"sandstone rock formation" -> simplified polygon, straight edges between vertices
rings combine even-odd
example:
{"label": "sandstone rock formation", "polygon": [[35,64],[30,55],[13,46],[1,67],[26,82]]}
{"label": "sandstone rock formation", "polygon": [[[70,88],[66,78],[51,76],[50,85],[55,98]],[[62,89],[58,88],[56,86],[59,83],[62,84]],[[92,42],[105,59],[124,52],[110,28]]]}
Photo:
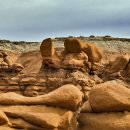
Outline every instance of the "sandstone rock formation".
{"label": "sandstone rock formation", "polygon": [[59,69],[61,67],[60,64],[61,63],[60,59],[56,56],[54,57],[44,57],[43,60],[42,64],[42,68],[48,68],[55,69]]}
{"label": "sandstone rock formation", "polygon": [[130,109],[130,90],[127,88],[121,85],[114,81],[110,81],[97,85],[90,90],[89,96],[89,100],[93,111],[96,112],[106,112],[123,111],[129,111]]}
{"label": "sandstone rock formation", "polygon": [[40,49],[42,57],[45,57],[43,56],[48,57],[46,56],[50,57],[48,56],[53,56],[55,52],[55,50],[53,46],[51,38],[46,38],[48,39],[43,40],[41,44]]}
{"label": "sandstone rock formation", "polygon": [[65,85],[56,90],[53,91],[45,95],[34,97],[26,97],[13,93],[9,92],[11,93],[6,93],[0,94],[0,104],[3,105],[21,105],[19,104],[28,105],[35,105],[39,104],[48,105],[54,106],[68,108],[66,109],[76,110],[81,104],[83,96],[81,92],[80,92],[78,88],[77,89],[74,85],[68,84],[70,85]]}
{"label": "sandstone rock formation", "polygon": [[121,55],[123,56],[119,56],[114,60],[116,61],[111,61],[110,64],[109,73],[113,73],[121,71],[125,69],[129,61],[130,57],[129,55]]}
{"label": "sandstone rock formation", "polygon": [[100,51],[95,44],[89,43],[87,43],[85,48],[83,50],[88,56],[88,61],[93,63],[96,62],[100,63],[102,58],[102,55]]}
{"label": "sandstone rock formation", "polygon": [[79,39],[73,38],[67,38],[64,43],[65,49],[66,52],[71,53],[80,53],[82,51],[85,46],[85,44],[81,41]]}
{"label": "sandstone rock formation", "polygon": [[119,112],[115,113],[86,113],[80,114],[79,120],[80,124],[79,128],[80,127],[78,130],[129,130],[130,128],[129,119],[130,121],[130,115],[129,111],[128,113],[122,113]]}
{"label": "sandstone rock formation", "polygon": [[[100,38],[93,36],[89,38],[80,37],[83,41],[73,37],[67,38],[61,38],[59,42],[58,39],[45,39],[41,44],[37,43],[37,49],[34,51],[28,51],[27,47],[33,46],[33,43],[28,43],[31,45],[26,45],[26,42],[14,42],[13,44],[17,49],[23,47],[22,51],[13,52],[6,50],[0,50],[0,119],[2,124],[0,124],[0,130],[9,130],[11,129],[16,130],[20,129],[27,130],[77,130],[77,126],[79,125],[79,130],[105,130],[129,130],[129,112],[125,112],[130,110],[130,94],[129,90],[130,86],[130,67],[129,46],[127,49],[126,45],[130,40],[120,39],[119,38],[120,44],[116,43],[114,38],[107,36]],[[7,46],[6,41],[2,41],[6,47]],[[124,52],[128,52],[127,56]],[[120,57],[119,54],[123,54]],[[108,81],[114,79],[114,81]],[[102,40],[104,40],[104,45]],[[54,43],[55,49],[53,46]]]}
{"label": "sandstone rock formation", "polygon": [[88,56],[83,52],[79,52],[81,53],[68,53],[64,55],[64,58],[62,62],[62,67],[68,69],[78,69],[76,70],[81,69],[85,68],[85,62],[89,61],[88,60]]}
{"label": "sandstone rock formation", "polygon": [[48,130],[59,129],[68,130],[68,129],[72,124],[75,129],[76,125],[73,119],[75,116],[73,112],[63,109],[52,107],[48,107],[43,105],[39,105],[23,106],[17,105],[13,106],[13,105],[11,106],[0,106],[0,108],[8,117],[10,122],[10,126],[17,129],[27,129],[44,130]]}

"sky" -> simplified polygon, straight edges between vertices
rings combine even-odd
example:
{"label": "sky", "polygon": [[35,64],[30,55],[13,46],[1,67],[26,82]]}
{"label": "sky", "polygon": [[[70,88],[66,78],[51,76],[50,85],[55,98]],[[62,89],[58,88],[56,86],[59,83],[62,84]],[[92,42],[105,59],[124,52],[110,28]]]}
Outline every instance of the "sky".
{"label": "sky", "polygon": [[94,35],[99,36],[110,35],[116,37],[125,37],[130,38],[130,0],[0,0],[0,39],[18,40],[33,41],[40,41],[48,37],[52,37],[77,36],[87,36]]}

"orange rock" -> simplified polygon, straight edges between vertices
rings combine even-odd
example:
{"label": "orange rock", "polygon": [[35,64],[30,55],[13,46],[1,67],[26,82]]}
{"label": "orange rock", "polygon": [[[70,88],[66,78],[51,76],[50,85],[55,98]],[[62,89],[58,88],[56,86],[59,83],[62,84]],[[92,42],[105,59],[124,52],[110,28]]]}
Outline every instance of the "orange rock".
{"label": "orange rock", "polygon": [[69,53],[80,53],[83,49],[85,45],[83,42],[76,38],[67,38],[64,43],[65,49],[66,52]]}
{"label": "orange rock", "polygon": [[94,62],[92,63],[97,62],[101,62],[102,56],[101,52],[100,51],[95,44],[89,43],[88,44],[87,42],[86,47],[85,46],[83,50],[88,56],[88,61],[90,62]]}
{"label": "orange rock", "polygon": [[64,56],[64,61],[63,59],[62,64],[63,68],[74,69],[78,69],[79,67],[79,69],[84,67],[84,62],[87,61],[88,61],[88,57],[83,51],[79,53],[69,53]]}
{"label": "orange rock", "polygon": [[111,113],[81,113],[79,117],[79,129],[77,130],[129,130],[130,128],[130,114],[129,112],[125,113],[115,112],[116,113],[112,112],[113,113],[109,112]]}
{"label": "orange rock", "polygon": [[0,110],[0,126],[3,125],[10,123],[9,122],[8,118],[4,113],[4,112]]}
{"label": "orange rock", "polygon": [[46,38],[48,39],[43,40],[41,44],[40,49],[42,57],[51,56],[53,56],[55,52],[55,50],[53,46],[51,38]]}
{"label": "orange rock", "polygon": [[0,94],[0,104],[3,105],[21,105],[19,104],[24,105],[49,105],[58,107],[62,107],[67,109],[75,111],[80,106],[82,102],[83,95],[81,91],[75,86],[71,84],[66,84],[68,85],[64,85],[57,89],[47,94],[41,96],[33,97],[27,97],[20,95],[16,94],[12,92]]}
{"label": "orange rock", "polygon": [[110,63],[111,65],[108,71],[110,73],[114,73],[125,69],[128,63],[130,58],[129,55],[121,55],[123,56],[118,56],[115,60]]}
{"label": "orange rock", "polygon": [[130,89],[129,89],[124,86],[120,84],[116,81],[107,81],[107,82],[97,85],[94,86],[90,91],[89,96],[89,100],[93,111],[96,112],[112,112],[117,111],[115,112],[120,111],[129,111],[130,109]]}

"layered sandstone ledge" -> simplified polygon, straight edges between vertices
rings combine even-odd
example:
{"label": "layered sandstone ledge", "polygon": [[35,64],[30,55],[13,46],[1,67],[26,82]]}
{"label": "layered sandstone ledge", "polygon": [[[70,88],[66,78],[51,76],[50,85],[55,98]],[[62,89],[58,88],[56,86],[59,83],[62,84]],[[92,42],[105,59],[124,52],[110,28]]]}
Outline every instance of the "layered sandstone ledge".
{"label": "layered sandstone ledge", "polygon": [[[98,38],[93,36],[92,36],[88,38],[79,37],[81,38],[61,38],[63,39],[56,38],[55,40],[50,38],[44,39],[41,43],[25,43],[27,42],[10,43],[10,41],[6,41],[8,45],[8,50],[4,41],[2,41],[1,46],[5,46],[5,48],[1,48],[0,55],[0,130],[16,130],[20,129],[27,130],[125,130],[130,130],[130,64],[130,55],[129,51],[130,44],[128,39],[115,39],[108,36]],[[117,40],[121,42],[121,46],[114,46]],[[107,43],[108,41],[113,46],[113,50]],[[102,39],[104,44],[107,48],[102,47]],[[122,46],[127,44],[127,49]],[[13,43],[13,50],[10,49]],[[23,50],[19,51],[22,46]],[[95,45],[93,43],[96,38]]]}

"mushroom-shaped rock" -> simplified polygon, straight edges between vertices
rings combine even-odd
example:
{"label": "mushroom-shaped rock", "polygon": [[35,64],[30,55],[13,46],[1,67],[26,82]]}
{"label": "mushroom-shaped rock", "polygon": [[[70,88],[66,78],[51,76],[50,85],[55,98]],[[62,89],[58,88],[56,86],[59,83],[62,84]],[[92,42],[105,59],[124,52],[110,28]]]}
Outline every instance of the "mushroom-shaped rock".
{"label": "mushroom-shaped rock", "polygon": [[42,57],[46,57],[53,56],[55,54],[55,50],[53,46],[51,38],[46,38],[48,39],[43,40],[40,46],[40,50]]}
{"label": "mushroom-shaped rock", "polygon": [[64,43],[65,49],[66,52],[69,53],[80,53],[83,49],[85,45],[82,41],[76,38],[67,38]]}

